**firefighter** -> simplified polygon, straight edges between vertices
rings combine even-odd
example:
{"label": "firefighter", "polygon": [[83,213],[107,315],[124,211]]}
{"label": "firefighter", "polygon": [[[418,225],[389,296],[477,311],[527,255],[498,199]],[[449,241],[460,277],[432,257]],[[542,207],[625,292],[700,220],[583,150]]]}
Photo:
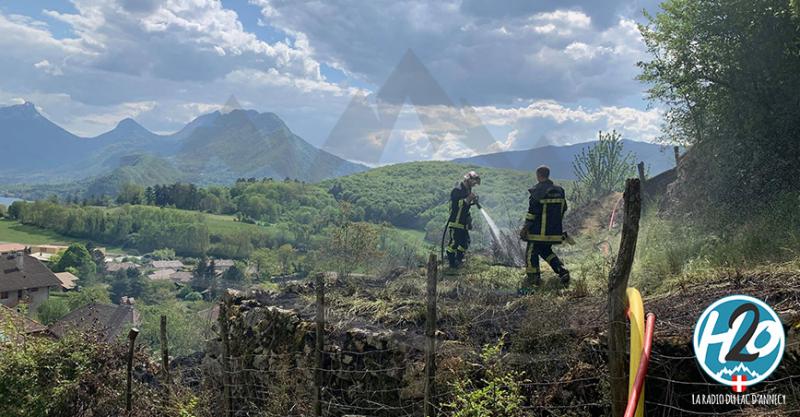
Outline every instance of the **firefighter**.
{"label": "firefighter", "polygon": [[526,274],[519,293],[525,294],[529,293],[533,286],[541,285],[541,275],[539,267],[539,257],[545,260],[560,278],[561,282],[565,286],[569,284],[570,274],[553,251],[552,246],[561,243],[563,239],[562,220],[567,208],[564,189],[550,181],[550,169],[546,166],[541,166],[536,169],[537,185],[530,189],[529,208],[525,218],[525,223],[520,232],[520,239],[527,241],[526,258]]}
{"label": "firefighter", "polygon": [[472,221],[470,213],[470,207],[475,204],[478,204],[478,196],[472,192],[472,188],[481,183],[481,178],[476,172],[470,171],[464,175],[463,180],[456,185],[451,192],[450,197],[450,209],[447,227],[449,232],[449,242],[446,250],[450,268],[457,268],[462,264],[465,253],[469,247],[470,241],[469,231],[472,227]]}

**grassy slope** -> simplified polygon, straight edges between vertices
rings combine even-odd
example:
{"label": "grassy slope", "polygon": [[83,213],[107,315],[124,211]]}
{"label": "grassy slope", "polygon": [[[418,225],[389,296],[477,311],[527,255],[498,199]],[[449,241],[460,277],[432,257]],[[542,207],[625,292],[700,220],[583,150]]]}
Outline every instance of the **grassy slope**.
{"label": "grassy slope", "polygon": [[[328,189],[336,186],[341,189],[337,198],[353,202],[357,206],[363,208],[370,220],[387,221],[402,227],[421,229],[433,215],[433,211],[447,212],[445,204],[449,197],[449,193],[453,186],[460,181],[465,172],[473,169],[482,176],[482,184],[475,189],[483,206],[492,210],[494,217],[521,217],[527,207],[527,190],[535,181],[533,173],[505,169],[487,168],[442,161],[426,161],[397,164],[373,169],[369,171],[330,180],[323,181],[320,185]],[[569,182],[559,181],[561,185],[567,186]]]}
{"label": "grassy slope", "polygon": [[[81,242],[86,243],[86,240],[65,236],[50,230],[28,225],[23,225],[16,221],[5,219],[0,219],[0,242],[9,242],[29,245],[44,244],[69,244],[75,242]],[[101,245],[116,252],[123,252],[122,248],[117,246]]]}

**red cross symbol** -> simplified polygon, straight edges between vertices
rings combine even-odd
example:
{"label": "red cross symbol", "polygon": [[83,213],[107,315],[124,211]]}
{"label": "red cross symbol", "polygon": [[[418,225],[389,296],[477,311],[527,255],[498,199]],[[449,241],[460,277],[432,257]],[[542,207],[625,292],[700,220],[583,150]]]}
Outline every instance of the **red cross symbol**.
{"label": "red cross symbol", "polygon": [[746,386],[742,383],[747,380],[747,376],[745,375],[735,375],[731,378],[734,383],[733,387],[733,391],[739,393],[746,391]]}

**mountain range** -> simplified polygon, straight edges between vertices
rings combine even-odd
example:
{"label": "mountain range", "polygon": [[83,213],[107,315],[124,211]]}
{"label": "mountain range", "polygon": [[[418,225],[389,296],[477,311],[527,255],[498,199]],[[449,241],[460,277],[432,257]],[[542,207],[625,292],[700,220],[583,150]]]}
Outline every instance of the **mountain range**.
{"label": "mountain range", "polygon": [[[75,181],[90,178],[126,178],[147,180],[145,185],[179,180],[202,184],[226,184],[243,177],[289,178],[312,182],[367,170],[365,166],[348,161],[316,148],[292,132],[276,114],[236,109],[225,112],[218,111],[200,116],[174,134],[162,135],[151,132],[130,118],[123,119],[111,130],[96,137],[86,138],[75,135],[58,126],[39,113],[33,103],[25,103],[0,109],[0,146],[9,152],[0,167],[0,183],[35,183]],[[165,177],[138,171],[155,168]]]}
{"label": "mountain range", "polygon": [[[238,109],[217,111],[199,116],[175,133],[164,135],[151,132],[131,118],[122,119],[111,131],[89,138],[76,136],[44,117],[31,102],[23,104],[0,108],[0,146],[5,151],[0,168],[0,184],[32,184],[43,190],[63,189],[65,193],[73,194],[83,190],[88,195],[114,194],[120,185],[129,182],[147,186],[182,181],[203,185],[232,183],[238,178],[289,178],[311,182],[367,171],[369,167],[346,160],[313,146],[292,132],[276,114]],[[457,159],[452,162],[477,166],[532,171],[539,165],[548,164],[554,178],[573,179],[572,164],[574,157],[594,142],[587,142],[568,146],[548,146],[520,151],[509,151]],[[651,173],[656,174],[674,166],[674,154],[661,146],[643,142],[624,140],[624,150],[633,152],[637,161],[644,161]]]}
{"label": "mountain range", "polygon": [[[485,167],[512,169],[526,171],[535,171],[538,166],[547,165],[551,170],[551,177],[568,180],[576,179],[572,165],[575,155],[580,154],[582,150],[586,149],[593,145],[594,141],[565,146],[545,146],[527,150],[501,152],[456,159],[452,161],[454,162]],[[623,140],[623,154],[632,153],[636,162],[643,161],[650,175],[655,175],[672,168],[676,165],[673,148],[650,143],[630,140]]]}

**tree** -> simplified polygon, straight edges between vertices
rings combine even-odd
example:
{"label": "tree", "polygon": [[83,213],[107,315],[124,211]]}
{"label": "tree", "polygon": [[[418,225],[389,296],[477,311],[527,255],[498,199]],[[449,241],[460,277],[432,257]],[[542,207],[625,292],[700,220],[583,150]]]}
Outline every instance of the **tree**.
{"label": "tree", "polygon": [[329,257],[335,264],[338,272],[341,277],[346,277],[355,269],[365,266],[366,262],[376,259],[381,255],[378,249],[379,234],[376,226],[372,224],[363,222],[352,222],[346,221],[339,227],[333,230],[326,250]]}
{"label": "tree", "polygon": [[56,272],[62,272],[71,267],[77,270],[81,285],[85,285],[93,278],[96,271],[96,265],[91,255],[84,245],[77,243],[72,243],[62,254],[52,269]]}
{"label": "tree", "polygon": [[70,311],[67,301],[62,298],[50,297],[37,308],[37,318],[42,324],[49,325],[68,314]]}
{"label": "tree", "polygon": [[260,248],[255,250],[250,254],[249,261],[250,264],[255,266],[256,271],[260,278],[266,278],[279,273],[279,270],[277,257],[274,251],[267,248]]}
{"label": "tree", "polygon": [[137,268],[129,268],[116,271],[111,285],[110,294],[113,301],[118,302],[120,301],[121,297],[125,296],[137,298],[141,297],[145,291],[146,286],[146,282],[145,278]]}
{"label": "tree", "polygon": [[648,94],[650,99],[666,106],[664,141],[693,144],[684,172],[691,170],[691,181],[686,180],[680,190],[691,196],[686,204],[702,211],[704,205],[725,206],[743,213],[754,213],[754,204],[768,204],[777,194],[800,187],[800,178],[797,162],[800,157],[800,108],[797,103],[797,93],[800,89],[800,55],[797,51],[800,32],[796,1],[776,0],[756,0],[750,1],[670,0],[661,4],[662,11],[655,16],[648,16],[648,24],[639,27],[652,59],[639,64],[642,70],[639,79],[649,85]]}
{"label": "tree", "polygon": [[77,309],[92,303],[110,304],[111,302],[108,291],[104,286],[96,286],[84,287],[79,291],[69,292],[67,296],[67,304],[70,311]]}
{"label": "tree", "polygon": [[573,163],[573,172],[577,178],[573,192],[573,198],[580,204],[615,191],[621,190],[624,185],[625,179],[636,175],[635,156],[630,152],[623,154],[623,145],[620,134],[615,131],[605,134],[601,131],[598,135],[598,142],[591,147],[582,149],[581,153],[575,156]]}
{"label": "tree", "polygon": [[145,200],[145,190],[142,186],[132,183],[125,183],[120,186],[116,200],[117,204],[143,204]]}
{"label": "tree", "polygon": [[279,247],[277,251],[277,255],[281,268],[282,274],[289,274],[289,268],[295,256],[294,250],[291,244],[287,243]]}
{"label": "tree", "polygon": [[174,260],[176,255],[174,250],[170,248],[163,248],[161,249],[157,249],[152,252],[152,257],[157,260]]}
{"label": "tree", "polygon": [[238,265],[234,264],[234,265],[228,268],[223,274],[223,279],[227,281],[240,283],[245,280],[245,274],[242,265]]}

